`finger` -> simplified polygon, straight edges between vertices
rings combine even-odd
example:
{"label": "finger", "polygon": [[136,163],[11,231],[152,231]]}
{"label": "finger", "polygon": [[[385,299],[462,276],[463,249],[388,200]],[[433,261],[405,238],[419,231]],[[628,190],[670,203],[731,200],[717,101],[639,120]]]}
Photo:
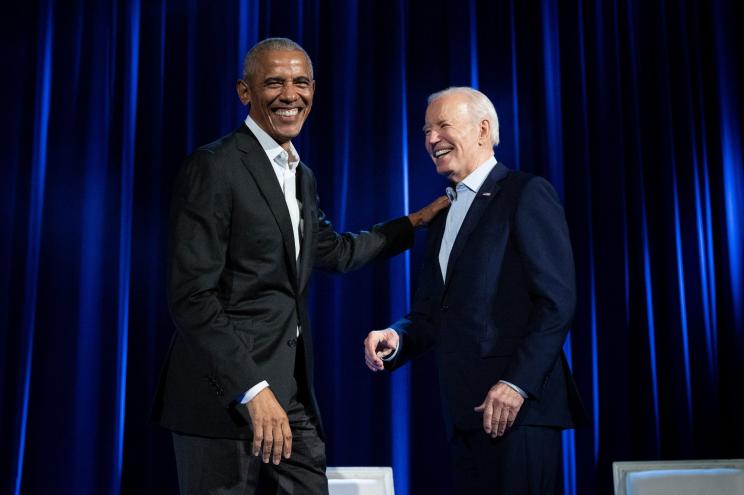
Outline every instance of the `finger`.
{"label": "finger", "polygon": [[498,437],[503,436],[506,429],[506,426],[509,413],[509,409],[506,407],[502,407],[499,415],[495,421],[495,436]]}
{"label": "finger", "polygon": [[386,350],[378,351],[376,353],[376,357],[378,358],[382,358],[388,356],[392,353],[392,349],[388,348],[384,349]]}
{"label": "finger", "polygon": [[379,367],[372,361],[368,358],[365,358],[365,363],[370,370],[374,372],[378,371],[382,368]]}
{"label": "finger", "polygon": [[[377,344],[375,341],[376,339],[368,337],[364,342],[365,352],[365,358],[369,363],[373,363],[375,367],[379,368],[382,364],[377,357],[376,352],[376,348]],[[377,364],[379,360],[379,365]]]}
{"label": "finger", "polygon": [[254,422],[253,427],[254,434],[253,435],[252,452],[253,456],[259,456],[263,440],[263,432],[259,424],[255,423]]}
{"label": "finger", "polygon": [[281,456],[283,452],[284,441],[284,437],[283,432],[281,428],[281,422],[273,428],[273,437],[274,439],[272,455],[272,460],[274,465],[278,465],[281,460]]}
{"label": "finger", "polygon": [[513,425],[515,421],[517,414],[518,409],[512,408],[509,409],[509,414],[507,422],[507,428],[511,428]]}
{"label": "finger", "polygon": [[264,463],[268,463],[271,455],[273,444],[273,435],[270,426],[267,425],[264,429],[264,438],[262,448],[262,457]]}
{"label": "finger", "polygon": [[484,431],[489,435],[492,431],[492,420],[494,412],[493,401],[487,398],[484,403],[485,405],[483,413],[483,423]]}
{"label": "finger", "polygon": [[291,455],[292,449],[292,433],[289,424],[286,422],[282,422],[281,426],[284,439],[284,455],[285,459],[289,459]]}
{"label": "finger", "polygon": [[386,352],[391,352],[393,348],[392,344],[389,340],[387,335],[383,334],[380,334],[376,344],[376,355]]}
{"label": "finger", "polygon": [[501,418],[499,426],[500,426],[500,436],[505,434],[508,425],[509,419],[510,414],[511,416],[511,408],[505,407]]}
{"label": "finger", "polygon": [[501,415],[501,405],[495,403],[496,401],[492,399],[491,401],[492,412],[488,422],[488,428],[485,432],[490,434],[492,438],[496,437],[496,433],[498,433],[498,426],[499,418]]}
{"label": "finger", "polygon": [[381,357],[378,352],[373,352],[370,357],[370,359],[374,366],[378,369],[383,369],[384,367],[383,360],[382,362]]}
{"label": "finger", "polygon": [[483,403],[475,407],[474,406],[474,411],[478,412],[482,412],[484,411],[486,402],[484,401]]}
{"label": "finger", "polygon": [[368,368],[372,370],[372,371],[376,371],[374,364],[373,366],[374,360],[373,355],[374,357],[375,352],[370,343],[370,339],[368,336],[364,341],[364,361]]}

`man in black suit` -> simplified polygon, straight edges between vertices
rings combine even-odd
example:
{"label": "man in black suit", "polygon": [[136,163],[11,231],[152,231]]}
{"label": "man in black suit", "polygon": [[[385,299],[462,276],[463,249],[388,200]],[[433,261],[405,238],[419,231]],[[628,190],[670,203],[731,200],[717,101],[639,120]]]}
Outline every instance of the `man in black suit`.
{"label": "man in black suit", "polygon": [[494,158],[493,147],[498,144],[498,122],[494,106],[484,94],[471,88],[450,88],[430,96],[425,119],[425,145],[438,171],[456,184],[449,192],[453,203],[432,221],[418,287],[410,313],[387,329],[371,332],[365,340],[365,359],[370,370],[394,370],[412,358],[432,348],[436,351],[443,406],[456,486],[459,493],[547,494],[555,491],[561,452],[561,429],[572,428],[585,418],[562,348],[575,308],[575,277],[568,230],[561,205],[552,186],[542,178],[508,169]]}
{"label": "man in black suit", "polygon": [[307,284],[314,266],[343,273],[410,247],[414,227],[427,223],[447,202],[441,198],[424,209],[358,234],[337,234],[318,206],[315,177],[301,161],[290,139],[298,135],[311,108],[315,85],[311,61],[301,46],[285,38],[271,38],[258,43],[246,55],[243,78],[236,83],[240,101],[251,108],[244,124],[228,135],[197,150],[182,167],[175,184],[170,223],[168,303],[176,328],[157,390],[153,420],[172,431],[181,493],[288,493],[327,494],[323,434],[313,388],[313,344],[307,309]]}

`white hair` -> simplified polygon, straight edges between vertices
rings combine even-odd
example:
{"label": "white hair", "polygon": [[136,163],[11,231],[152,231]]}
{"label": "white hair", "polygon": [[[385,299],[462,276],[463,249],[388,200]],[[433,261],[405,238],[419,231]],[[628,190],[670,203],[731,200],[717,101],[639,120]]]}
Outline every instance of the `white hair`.
{"label": "white hair", "polygon": [[467,102],[476,119],[480,122],[485,119],[489,121],[490,125],[490,139],[492,147],[499,145],[499,126],[498,117],[494,105],[485,94],[471,87],[450,87],[441,91],[433,93],[428,97],[427,102],[429,104],[442,97],[453,94],[461,94],[467,96]]}

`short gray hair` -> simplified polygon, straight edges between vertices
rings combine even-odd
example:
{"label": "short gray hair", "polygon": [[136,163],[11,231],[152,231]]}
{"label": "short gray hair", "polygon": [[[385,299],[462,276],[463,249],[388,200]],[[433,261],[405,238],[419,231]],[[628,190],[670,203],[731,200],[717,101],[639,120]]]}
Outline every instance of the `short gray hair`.
{"label": "short gray hair", "polygon": [[453,94],[461,94],[466,96],[468,104],[475,117],[480,121],[485,119],[489,121],[490,125],[490,139],[492,147],[499,145],[499,126],[498,117],[494,105],[485,94],[471,87],[450,87],[446,89],[432,94],[428,97],[427,102],[429,104],[442,97]]}
{"label": "short gray hair", "polygon": [[244,59],[243,68],[243,80],[250,82],[253,75],[257,72],[259,56],[263,53],[269,51],[298,51],[304,54],[309,66],[310,72],[310,78],[314,80],[312,62],[309,56],[302,46],[290,39],[286,38],[267,38],[257,43],[249,50]]}

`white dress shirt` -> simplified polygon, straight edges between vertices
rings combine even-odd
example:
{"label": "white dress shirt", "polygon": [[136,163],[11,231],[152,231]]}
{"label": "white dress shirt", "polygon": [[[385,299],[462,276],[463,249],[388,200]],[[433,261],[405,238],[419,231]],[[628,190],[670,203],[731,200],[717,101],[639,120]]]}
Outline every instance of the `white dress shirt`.
{"label": "white dress shirt", "polygon": [[[296,170],[300,160],[297,151],[291,142],[289,142],[289,153],[261,128],[251,117],[247,116],[245,120],[246,125],[256,137],[267,156],[271,164],[283,193],[285,192],[285,180],[296,181]],[[301,215],[295,216],[290,213],[290,217],[292,219],[295,248],[295,254],[299,259],[300,247],[300,238],[304,227]],[[268,381],[264,380],[249,389],[239,399],[242,404],[246,404],[260,392],[269,386]],[[285,196],[289,212],[295,209],[299,212],[302,207],[301,202],[297,199],[295,206],[290,203],[291,199]],[[298,325],[297,336],[301,330]]]}

